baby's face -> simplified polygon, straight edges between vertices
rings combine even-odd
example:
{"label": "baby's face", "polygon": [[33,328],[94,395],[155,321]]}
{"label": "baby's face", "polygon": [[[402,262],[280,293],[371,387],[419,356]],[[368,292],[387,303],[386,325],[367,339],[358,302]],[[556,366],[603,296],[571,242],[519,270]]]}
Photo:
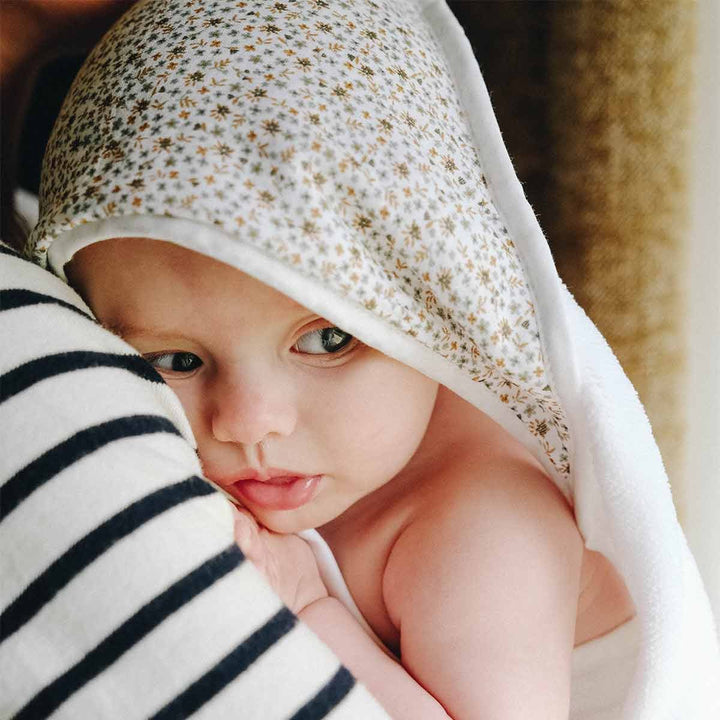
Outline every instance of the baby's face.
{"label": "baby's face", "polygon": [[105,325],[122,336],[153,364],[179,397],[191,423],[206,476],[247,507],[269,528],[285,533],[322,525],[343,513],[350,505],[392,479],[407,463],[421,443],[434,407],[438,384],[414,370],[370,348],[278,292],[232,267],[169,243],[139,238],[123,238],[96,243],[80,251],[67,268],[69,277]]}

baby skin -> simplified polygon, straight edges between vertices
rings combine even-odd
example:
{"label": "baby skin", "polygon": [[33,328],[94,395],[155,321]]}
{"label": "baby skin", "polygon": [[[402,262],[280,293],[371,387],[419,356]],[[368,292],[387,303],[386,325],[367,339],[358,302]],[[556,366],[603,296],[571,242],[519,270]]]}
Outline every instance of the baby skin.
{"label": "baby skin", "polygon": [[[394,718],[512,720],[568,718],[572,648],[610,631],[634,615],[633,604],[619,575],[602,555],[586,550],[566,500],[528,450],[484,413],[422,374],[377,351],[273,289],[227,265],[164,241],[121,237],[81,249],[65,270],[103,324],[126,339],[160,372],[178,396],[191,423],[206,476],[239,504],[235,534],[243,551],[263,571],[284,602],[324,640]],[[386,650],[380,649],[340,602],[327,594],[310,547],[293,533],[316,527],[333,552],[355,602]]]}

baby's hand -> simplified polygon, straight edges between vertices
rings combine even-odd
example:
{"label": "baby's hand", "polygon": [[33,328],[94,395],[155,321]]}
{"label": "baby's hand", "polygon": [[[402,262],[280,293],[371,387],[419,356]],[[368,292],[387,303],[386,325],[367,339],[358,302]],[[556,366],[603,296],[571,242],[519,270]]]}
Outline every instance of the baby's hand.
{"label": "baby's hand", "polygon": [[235,519],[235,540],[244,554],[264,575],[267,581],[291,611],[296,614],[315,601],[328,596],[327,590],[320,576],[316,561],[310,546],[301,538],[292,534],[279,534],[260,526],[252,515],[246,510],[234,507]]}

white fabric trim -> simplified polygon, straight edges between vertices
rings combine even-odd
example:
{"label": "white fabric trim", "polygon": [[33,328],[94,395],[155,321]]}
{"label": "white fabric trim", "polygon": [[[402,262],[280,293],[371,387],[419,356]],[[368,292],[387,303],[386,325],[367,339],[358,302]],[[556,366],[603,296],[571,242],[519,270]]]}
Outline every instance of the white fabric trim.
{"label": "white fabric trim", "polygon": [[537,458],[571,504],[572,492],[564,478],[560,476],[544,454],[539,452],[537,443],[523,423],[491,393],[452,363],[395,328],[381,321],[371,312],[319,285],[272,258],[228,235],[224,230],[192,220],[162,216],[133,216],[107,219],[81,225],[66,232],[51,245],[48,251],[49,268],[65,279],[64,267],[80,249],[96,242],[117,237],[143,237],[167,241],[194,250],[201,246],[208,255],[236,267],[241,266],[244,271],[328,320],[335,322],[370,346],[434,379],[479,408],[519,440]]}

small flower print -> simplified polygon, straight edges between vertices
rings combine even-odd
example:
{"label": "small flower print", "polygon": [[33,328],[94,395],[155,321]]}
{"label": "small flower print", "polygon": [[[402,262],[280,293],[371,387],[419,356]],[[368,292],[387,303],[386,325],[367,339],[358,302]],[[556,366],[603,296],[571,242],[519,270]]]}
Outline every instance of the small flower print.
{"label": "small flower print", "polygon": [[52,236],[85,222],[128,214],[169,214],[212,224],[376,314],[377,321],[388,323],[449,360],[519,417],[557,474],[569,475],[567,421],[554,392],[543,357],[533,297],[512,239],[494,204],[465,114],[431,29],[419,19],[405,17],[404,4],[369,0],[215,1],[165,0],[162,17],[141,3],[133,9],[133,22],[115,26],[111,45],[101,44],[81,73],[61,115],[47,156],[54,169],[48,178],[35,252],[42,257]]}
{"label": "small flower print", "polygon": [[443,156],[443,165],[445,169],[451,172],[457,171],[457,166],[454,160],[451,156]]}
{"label": "small flower print", "polygon": [[158,151],[162,151],[166,152],[170,151],[173,145],[172,139],[168,137],[162,137],[155,142],[153,146],[153,150]]}
{"label": "small flower print", "polygon": [[366,215],[360,214],[355,216],[353,222],[353,226],[363,232],[372,227],[372,222],[371,218]]}

